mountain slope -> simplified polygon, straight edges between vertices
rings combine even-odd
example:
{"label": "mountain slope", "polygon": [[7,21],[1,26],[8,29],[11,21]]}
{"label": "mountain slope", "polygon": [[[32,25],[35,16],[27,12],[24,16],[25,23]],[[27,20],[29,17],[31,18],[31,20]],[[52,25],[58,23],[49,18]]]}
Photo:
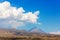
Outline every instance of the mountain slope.
{"label": "mountain slope", "polygon": [[41,33],[39,34],[44,33],[45,35],[45,32],[39,28],[35,27],[31,29],[30,28],[29,32],[34,33]]}
{"label": "mountain slope", "polygon": [[26,36],[39,35],[44,34],[46,33],[41,30],[41,29],[34,27],[36,28],[32,28],[32,29],[28,31],[24,30],[20,30],[12,29],[0,29],[0,36],[4,37],[9,36],[7,37],[19,36]]}

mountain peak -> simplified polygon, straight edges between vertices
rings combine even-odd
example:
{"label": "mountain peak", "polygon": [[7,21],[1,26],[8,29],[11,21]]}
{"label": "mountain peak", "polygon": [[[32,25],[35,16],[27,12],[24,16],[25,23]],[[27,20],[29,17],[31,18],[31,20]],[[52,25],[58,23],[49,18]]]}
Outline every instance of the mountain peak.
{"label": "mountain peak", "polygon": [[33,28],[29,30],[30,32],[37,33],[46,33],[44,31],[37,27],[33,27]]}

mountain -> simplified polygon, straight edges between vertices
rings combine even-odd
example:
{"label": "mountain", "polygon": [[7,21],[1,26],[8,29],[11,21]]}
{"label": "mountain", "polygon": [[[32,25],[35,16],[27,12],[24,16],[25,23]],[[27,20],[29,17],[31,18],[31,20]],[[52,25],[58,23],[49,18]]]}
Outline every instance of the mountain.
{"label": "mountain", "polygon": [[29,30],[29,32],[34,33],[40,33],[41,35],[41,33],[45,34],[45,32],[39,28],[35,27],[33,27],[33,28]]}
{"label": "mountain", "polygon": [[33,28],[28,31],[24,30],[22,30],[10,29],[0,29],[0,37],[9,37],[22,36],[27,36],[38,35],[45,34],[45,32],[40,29],[36,27]]}
{"label": "mountain", "polygon": [[0,29],[0,37],[8,37],[6,36],[10,37],[14,36],[12,32],[9,31],[11,30],[5,29]]}
{"label": "mountain", "polygon": [[26,30],[22,30],[10,29],[0,29],[0,37],[11,37],[20,36],[27,35],[28,32]]}

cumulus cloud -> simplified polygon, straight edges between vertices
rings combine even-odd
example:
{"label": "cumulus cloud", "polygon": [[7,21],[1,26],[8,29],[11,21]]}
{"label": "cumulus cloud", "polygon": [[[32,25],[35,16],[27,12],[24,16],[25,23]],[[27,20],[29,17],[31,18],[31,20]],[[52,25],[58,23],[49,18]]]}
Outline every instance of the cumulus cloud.
{"label": "cumulus cloud", "polygon": [[[30,12],[25,12],[25,9],[24,11],[23,7],[18,8],[16,7],[11,6],[10,2],[6,1],[1,3],[0,4],[0,20],[3,19],[5,21],[2,23],[6,23],[11,26],[15,28],[19,26],[23,26],[24,25],[28,22],[29,23],[33,23],[31,24],[37,23],[39,12],[40,11],[35,11],[34,13]],[[0,23],[0,25],[1,25],[1,24]]]}
{"label": "cumulus cloud", "polygon": [[50,32],[50,34],[60,35],[60,31],[55,31],[57,32]]}

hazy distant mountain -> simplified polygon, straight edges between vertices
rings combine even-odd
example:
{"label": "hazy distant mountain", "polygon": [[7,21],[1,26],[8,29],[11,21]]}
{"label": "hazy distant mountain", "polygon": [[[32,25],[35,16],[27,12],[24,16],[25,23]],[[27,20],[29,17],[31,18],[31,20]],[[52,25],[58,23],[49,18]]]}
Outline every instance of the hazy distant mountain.
{"label": "hazy distant mountain", "polygon": [[10,37],[13,36],[11,37],[16,36],[30,36],[36,34],[36,35],[44,33],[46,32],[44,32],[40,29],[36,27],[34,28],[32,28],[32,29],[28,31],[24,30],[20,30],[12,29],[0,29],[0,36],[8,36]]}
{"label": "hazy distant mountain", "polygon": [[10,37],[14,36],[12,32],[9,31],[11,30],[5,29],[0,29],[0,37],[8,37],[6,36]]}
{"label": "hazy distant mountain", "polygon": [[46,33],[44,31],[39,28],[35,27],[29,30],[31,33],[41,33],[39,34],[44,33]]}

